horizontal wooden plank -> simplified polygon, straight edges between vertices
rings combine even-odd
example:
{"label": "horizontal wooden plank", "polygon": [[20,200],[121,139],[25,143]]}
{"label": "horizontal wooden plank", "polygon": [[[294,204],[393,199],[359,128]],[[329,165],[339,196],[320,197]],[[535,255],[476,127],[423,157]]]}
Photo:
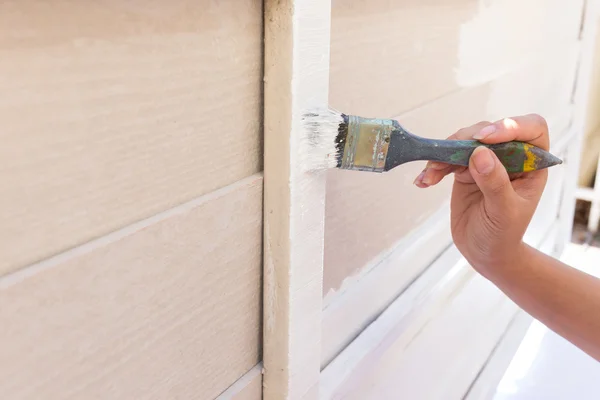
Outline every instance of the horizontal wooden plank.
{"label": "horizontal wooden plank", "polygon": [[[380,254],[388,251],[401,238],[435,212],[443,202],[449,200],[450,178],[437,187],[421,190],[413,186],[412,182],[423,166],[423,161],[403,165],[385,174],[362,173],[351,171],[336,170],[328,171],[325,236],[324,295],[345,289],[345,280],[350,285],[367,265]],[[557,52],[567,55],[562,59],[553,61],[556,57],[548,53],[531,63],[492,82],[452,93],[398,117],[399,121],[408,129],[419,135],[435,138],[445,138],[459,128],[484,120],[494,120],[502,117],[533,112],[538,112],[547,118],[550,128],[552,141],[559,141],[566,130],[572,111],[569,106],[579,46],[571,45],[562,48]]]}
{"label": "horizontal wooden plank", "polygon": [[[533,320],[531,316],[523,311],[519,310],[487,361],[481,370],[463,400],[487,400],[493,397],[498,384],[506,371]],[[542,243],[539,247],[541,251],[554,256],[561,256],[555,252],[555,247],[559,225],[556,219],[552,226],[548,231]]]}
{"label": "horizontal wooden plank", "polygon": [[520,310],[511,322],[488,360],[469,389],[468,393],[465,395],[464,400],[486,400],[493,399],[498,385],[510,364],[522,341],[533,319],[530,315]]}
{"label": "horizontal wooden plank", "polygon": [[[416,278],[451,244],[449,213],[449,207],[447,203],[416,229],[399,241],[393,250],[389,253],[382,254],[381,258],[375,259],[372,266],[365,267],[355,281],[347,282],[344,290],[327,296],[324,300],[325,304],[322,317],[322,369],[402,293],[411,283]],[[458,258],[458,253],[453,255]]]}
{"label": "horizontal wooden plank", "polygon": [[518,310],[517,306],[509,300],[488,281],[474,273],[471,279],[462,286],[458,286],[452,293],[450,298],[439,299],[445,304],[435,317],[422,326],[420,330],[410,337],[399,337],[363,377],[347,399],[392,398],[400,387],[404,397],[414,399],[462,399],[482,366]]}
{"label": "horizontal wooden plank", "polygon": [[[496,346],[519,308],[490,283],[475,273],[461,256],[455,246],[451,246],[374,321],[323,370],[321,380],[322,392],[327,399],[393,398],[399,386],[407,398],[455,399],[462,398]],[[544,252],[554,254],[559,222],[555,219],[549,231],[535,243]]]}
{"label": "horizontal wooden plank", "polygon": [[181,0],[151,3],[104,0],[88,3],[59,0],[44,2],[26,0],[1,2],[0,8],[0,92],[7,94],[0,97],[0,217],[0,275],[34,262],[249,176],[261,170],[262,3],[254,0],[199,1]]}
{"label": "horizontal wooden plank", "polygon": [[5,398],[37,399],[42,392],[45,399],[123,399],[214,398],[259,362],[261,337],[262,177],[256,175],[207,195],[0,279],[0,344],[0,391]]}
{"label": "horizontal wooden plank", "polygon": [[321,388],[325,398],[338,399],[350,393],[362,380],[363,376],[389,348],[396,341],[399,334],[408,338],[417,333],[425,322],[434,317],[441,304],[439,299],[448,297],[454,287],[459,286],[470,277],[469,270],[465,268],[466,262],[462,260],[456,248],[452,247],[447,250],[399,297],[332,362],[323,371],[321,377]]}
{"label": "horizontal wooden plank", "polygon": [[426,399],[458,399],[462,397],[517,311],[517,307],[489,282],[472,272],[465,264],[462,270],[458,272],[442,286],[426,306],[414,311],[415,315],[396,320],[390,327],[382,342],[374,342],[372,351],[364,356],[364,360],[332,394],[331,399],[342,399],[393,398],[400,387],[405,398]]}
{"label": "horizontal wooden plank", "polygon": [[370,116],[391,117],[405,112],[456,90],[492,81],[508,72],[518,69],[542,51],[552,51],[558,43],[575,42],[579,32],[583,0],[568,1],[560,0],[508,0],[484,2],[474,0],[426,1],[413,0],[398,2],[383,0],[346,0],[332,3],[331,86],[331,104],[346,112]]}

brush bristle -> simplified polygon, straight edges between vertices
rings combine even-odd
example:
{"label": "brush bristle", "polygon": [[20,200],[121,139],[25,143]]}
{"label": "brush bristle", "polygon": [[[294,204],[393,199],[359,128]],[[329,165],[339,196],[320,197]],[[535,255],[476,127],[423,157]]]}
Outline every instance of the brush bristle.
{"label": "brush bristle", "polygon": [[303,171],[309,171],[322,170],[339,166],[339,161],[343,153],[345,144],[347,129],[347,117],[343,114],[329,108],[308,110],[303,116],[302,121],[301,145],[299,157]]}

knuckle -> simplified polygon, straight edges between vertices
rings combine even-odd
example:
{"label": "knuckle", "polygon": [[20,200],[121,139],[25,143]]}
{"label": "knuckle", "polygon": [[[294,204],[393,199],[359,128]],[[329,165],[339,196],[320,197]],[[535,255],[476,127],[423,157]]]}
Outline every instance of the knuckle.
{"label": "knuckle", "polygon": [[548,131],[548,124],[545,118],[540,115],[536,113],[533,113],[528,115],[528,116],[534,123],[543,133],[547,133]]}
{"label": "knuckle", "polygon": [[489,191],[495,194],[498,194],[504,192],[507,188],[507,187],[510,183],[511,182],[503,179],[494,179],[489,185]]}
{"label": "knuckle", "polygon": [[470,139],[484,127],[492,124],[492,122],[483,120],[479,122],[470,126],[461,128],[453,134],[446,139],[453,140],[459,140]]}

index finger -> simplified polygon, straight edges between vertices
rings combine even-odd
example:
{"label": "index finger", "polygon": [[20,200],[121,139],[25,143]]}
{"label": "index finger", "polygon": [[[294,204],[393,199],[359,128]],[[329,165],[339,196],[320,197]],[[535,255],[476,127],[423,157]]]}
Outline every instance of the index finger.
{"label": "index finger", "polygon": [[490,144],[500,143],[512,141],[517,141],[526,142],[547,151],[549,150],[549,135],[547,122],[544,118],[537,114],[530,114],[526,115],[502,119],[484,127],[472,137],[483,143]]}

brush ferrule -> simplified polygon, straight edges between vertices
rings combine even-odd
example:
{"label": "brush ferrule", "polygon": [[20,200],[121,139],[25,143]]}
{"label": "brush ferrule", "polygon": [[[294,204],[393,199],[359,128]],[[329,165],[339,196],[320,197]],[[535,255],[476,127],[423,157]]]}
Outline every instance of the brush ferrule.
{"label": "brush ferrule", "polygon": [[341,162],[341,168],[346,169],[377,172],[383,172],[387,156],[391,134],[394,128],[392,120],[386,119],[372,119],[355,116],[349,116],[348,121],[348,132],[343,156]]}

